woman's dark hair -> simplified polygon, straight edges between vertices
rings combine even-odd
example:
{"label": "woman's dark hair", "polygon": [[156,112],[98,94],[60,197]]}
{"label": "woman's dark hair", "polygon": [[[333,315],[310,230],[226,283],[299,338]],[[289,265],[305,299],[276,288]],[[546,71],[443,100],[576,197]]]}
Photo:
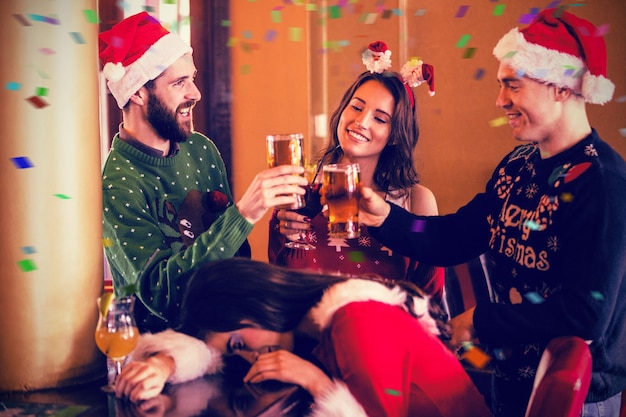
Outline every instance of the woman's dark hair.
{"label": "woman's dark hair", "polygon": [[[241,257],[236,257],[208,263],[195,272],[188,285],[181,309],[181,324],[180,331],[203,340],[207,334],[213,332],[228,332],[246,327],[256,327],[281,333],[294,330],[312,307],[318,303],[327,288],[339,282],[355,278],[341,275],[330,275],[289,268]],[[410,282],[393,282],[377,276],[364,276],[359,278],[379,281],[388,286],[400,285],[410,296],[424,297],[422,291]],[[407,297],[406,309],[415,317],[410,297]],[[247,320],[254,325],[244,324]]]}
{"label": "woman's dark hair", "polygon": [[345,93],[338,107],[331,116],[329,127],[331,135],[327,148],[323,151],[329,153],[325,163],[336,163],[342,158],[343,152],[339,146],[337,131],[339,121],[344,110],[349,104],[356,90],[366,82],[374,80],[382,84],[393,95],[395,106],[391,123],[390,136],[387,144],[381,153],[373,178],[374,182],[380,189],[388,192],[394,197],[401,197],[407,194],[407,190],[419,182],[418,174],[414,164],[413,153],[418,141],[419,131],[415,113],[415,108],[412,104],[409,94],[413,95],[412,90],[406,88],[399,74],[392,71],[386,71],[380,74],[367,71],[362,73]]}

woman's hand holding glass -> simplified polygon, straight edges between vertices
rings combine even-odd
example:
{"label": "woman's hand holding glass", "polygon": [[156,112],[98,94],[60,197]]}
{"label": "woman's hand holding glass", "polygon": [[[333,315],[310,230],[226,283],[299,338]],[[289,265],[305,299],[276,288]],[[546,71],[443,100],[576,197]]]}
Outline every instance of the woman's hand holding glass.
{"label": "woman's hand holding glass", "polygon": [[148,358],[144,361],[136,361],[128,363],[123,369],[116,382],[115,391],[116,397],[121,398],[127,398],[133,402],[143,401],[157,396],[161,393],[168,379],[173,373],[175,369],[175,364],[173,358],[164,354],[158,354]]}

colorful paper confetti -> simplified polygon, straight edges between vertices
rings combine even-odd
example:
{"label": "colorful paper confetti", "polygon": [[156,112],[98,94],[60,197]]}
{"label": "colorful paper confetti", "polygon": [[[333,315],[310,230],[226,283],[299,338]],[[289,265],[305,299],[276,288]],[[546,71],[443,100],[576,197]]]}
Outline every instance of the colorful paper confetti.
{"label": "colorful paper confetti", "polygon": [[32,96],[26,99],[26,101],[27,101],[36,108],[39,109],[45,108],[50,104],[41,98],[37,96]]}
{"label": "colorful paper confetti", "polygon": [[75,43],[80,44],[85,44],[86,42],[83,37],[79,32],[70,32],[70,34],[73,39]]}
{"label": "colorful paper confetti", "polygon": [[462,58],[465,59],[471,59],[474,55],[477,49],[478,48],[471,47],[473,48],[466,48]]}
{"label": "colorful paper confetti", "polygon": [[456,45],[457,48],[464,48],[471,39],[471,35],[469,34],[463,34],[459,40]]}
{"label": "colorful paper confetti", "polygon": [[99,23],[99,19],[98,19],[96,11],[91,9],[86,9],[82,11],[84,16],[87,21],[87,22],[96,24]]}
{"label": "colorful paper confetti", "polygon": [[17,157],[11,158],[11,160],[16,167],[16,168],[21,169],[31,168],[34,167],[34,166],[28,157],[23,156],[21,157]]}
{"label": "colorful paper confetti", "polygon": [[471,346],[465,350],[461,357],[463,359],[470,363],[473,367],[480,369],[484,368],[489,362],[491,358],[484,352],[480,349],[474,346]]}
{"label": "colorful paper confetti", "polygon": [[465,16],[469,8],[469,5],[460,5],[455,15],[455,18],[461,18]]}
{"label": "colorful paper confetti", "polygon": [[32,26],[32,25],[23,15],[19,14],[13,14],[13,16],[18,22],[24,26]]}
{"label": "colorful paper confetti", "polygon": [[493,16],[502,16],[504,13],[506,6],[507,5],[502,4],[494,5]]}
{"label": "colorful paper confetti", "polygon": [[8,82],[5,87],[8,90],[12,91],[16,91],[20,89],[21,88],[21,84],[17,82]]}
{"label": "colorful paper confetti", "polygon": [[492,127],[497,127],[508,124],[508,118],[503,116],[489,121],[489,125]]}
{"label": "colorful paper confetti", "polygon": [[475,76],[474,74],[474,79],[478,81],[479,80],[481,80],[484,76],[486,72],[485,69],[481,68],[478,68],[476,71]]}
{"label": "colorful paper confetti", "polygon": [[61,199],[67,200],[71,199],[71,197],[67,195],[59,193],[55,194],[52,195],[54,196]]}
{"label": "colorful paper confetti", "polygon": [[525,298],[529,301],[534,304],[540,304],[544,302],[545,300],[541,295],[535,292],[529,292],[525,294]]}
{"label": "colorful paper confetti", "polygon": [[18,267],[24,272],[30,272],[38,269],[36,265],[33,260],[27,259],[22,260],[18,261]]}
{"label": "colorful paper confetti", "polygon": [[37,252],[36,249],[32,246],[25,246],[21,248],[21,249],[23,253],[28,255],[33,254]]}
{"label": "colorful paper confetti", "polygon": [[364,253],[359,251],[349,252],[349,260],[352,262],[356,263],[363,262],[365,259]]}
{"label": "colorful paper confetti", "polygon": [[384,393],[387,394],[398,397],[401,396],[401,391],[389,388],[388,388],[384,390]]}

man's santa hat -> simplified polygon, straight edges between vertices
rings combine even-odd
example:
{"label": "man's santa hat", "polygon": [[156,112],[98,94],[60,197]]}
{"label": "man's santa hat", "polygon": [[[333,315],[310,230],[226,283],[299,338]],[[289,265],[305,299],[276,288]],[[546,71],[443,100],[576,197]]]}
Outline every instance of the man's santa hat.
{"label": "man's santa hat", "polygon": [[581,95],[588,103],[603,104],[611,100],[615,87],[613,83],[607,79],[607,57],[604,39],[593,24],[570,13],[557,9],[548,9],[539,13],[527,27],[521,30],[514,28],[502,37],[492,52],[497,59],[513,68],[525,76],[543,82],[570,89],[575,93]]}
{"label": "man's santa hat", "polygon": [[115,98],[120,109],[124,107],[131,96],[141,88],[147,81],[155,79],[168,67],[185,54],[192,52],[192,48],[176,34],[171,33],[160,24],[158,20],[151,16],[146,12],[141,12],[125,19],[114,26],[109,30],[99,34],[99,56],[103,64],[103,73],[107,81],[107,86]]}

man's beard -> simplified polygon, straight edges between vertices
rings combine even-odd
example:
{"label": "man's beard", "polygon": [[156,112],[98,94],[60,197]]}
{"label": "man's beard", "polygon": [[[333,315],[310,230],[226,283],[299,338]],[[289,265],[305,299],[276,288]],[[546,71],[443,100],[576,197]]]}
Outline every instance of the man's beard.
{"label": "man's beard", "polygon": [[[185,142],[193,130],[193,127],[190,121],[188,128],[179,124],[176,117],[178,110],[172,113],[155,94],[149,93],[147,112],[147,120],[162,139],[168,139],[173,142]],[[193,102],[187,102],[178,107],[189,107],[193,106]]]}

